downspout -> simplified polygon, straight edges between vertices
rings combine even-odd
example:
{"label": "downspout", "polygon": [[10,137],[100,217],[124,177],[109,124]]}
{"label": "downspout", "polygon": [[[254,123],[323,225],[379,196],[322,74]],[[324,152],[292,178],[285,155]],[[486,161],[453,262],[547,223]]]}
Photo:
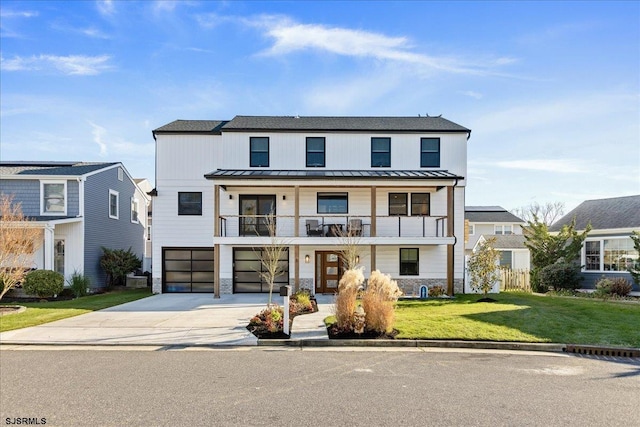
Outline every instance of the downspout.
{"label": "downspout", "polygon": [[[456,176],[453,188],[453,193],[452,202],[453,214],[452,218],[453,222],[452,226],[454,242],[453,247],[453,252],[454,256],[452,258],[452,263],[451,268],[454,273],[455,271],[455,250],[457,242],[457,238],[455,230],[455,190],[458,184],[459,179]],[[452,294],[455,295],[455,282],[454,284]],[[455,281],[455,273],[454,275],[454,283]],[[464,294],[464,287],[463,291]],[[463,285],[464,286],[464,282]]]}

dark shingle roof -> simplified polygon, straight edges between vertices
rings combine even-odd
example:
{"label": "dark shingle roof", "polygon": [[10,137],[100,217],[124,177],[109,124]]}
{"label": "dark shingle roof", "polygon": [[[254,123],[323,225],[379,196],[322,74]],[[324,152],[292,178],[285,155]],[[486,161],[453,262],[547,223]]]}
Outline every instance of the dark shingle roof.
{"label": "dark shingle roof", "polygon": [[227,179],[322,179],[328,178],[335,179],[359,179],[363,178],[370,179],[433,179],[461,179],[463,178],[445,170],[334,170],[244,170],[219,169],[204,176],[208,179],[222,178]]}
{"label": "dark shingle roof", "polygon": [[522,219],[511,213],[502,207],[498,206],[465,206],[465,218],[471,222],[488,223],[498,223],[502,222],[511,223],[525,223]]}
{"label": "dark shingle roof", "polygon": [[632,228],[640,229],[640,195],[631,196],[604,199],[590,200],[585,201],[560,219],[549,228],[550,231],[559,231],[565,225],[569,225],[575,216],[577,230],[584,230],[589,222],[594,230],[601,229]]}
{"label": "dark shingle roof", "polygon": [[459,132],[470,133],[469,129],[441,117],[326,117],[278,116],[237,116],[223,127],[223,131],[360,131],[384,131],[439,132]]}
{"label": "dark shingle roof", "polygon": [[22,161],[2,161],[0,164],[0,175],[6,176],[13,175],[40,175],[63,176],[79,176],[105,168],[118,163],[70,162],[44,162]]}
{"label": "dark shingle roof", "polygon": [[154,130],[153,133],[176,132],[214,133],[220,133],[220,129],[229,121],[213,120],[175,120],[175,121],[160,127]]}
{"label": "dark shingle roof", "polygon": [[525,239],[524,235],[513,234],[509,235],[485,235],[484,237],[487,239],[491,238],[495,238],[495,242],[493,247],[497,249],[523,249],[527,247],[524,245]]}

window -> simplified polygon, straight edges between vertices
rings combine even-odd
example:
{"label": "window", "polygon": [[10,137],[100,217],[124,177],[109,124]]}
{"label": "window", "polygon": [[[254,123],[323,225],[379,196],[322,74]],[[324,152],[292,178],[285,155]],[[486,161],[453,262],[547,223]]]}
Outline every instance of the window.
{"label": "window", "polygon": [[[239,223],[240,227],[239,232],[239,236],[269,236],[270,232],[269,215],[276,215],[276,195],[240,195],[239,206]],[[275,221],[278,219],[274,217],[272,226],[277,227]]]}
{"label": "window", "polygon": [[407,203],[408,193],[389,193],[389,216],[407,216]]}
{"label": "window", "polygon": [[598,240],[586,241],[584,246],[585,254],[585,271],[626,271],[638,259],[638,255],[634,248],[632,239],[627,237],[625,238],[615,238]]}
{"label": "window", "polygon": [[113,190],[109,190],[109,218],[116,219],[120,218],[119,217],[119,194],[118,192]]}
{"label": "window", "polygon": [[494,228],[494,234],[497,235],[508,235],[512,234],[512,225],[495,225]]}
{"label": "window", "polygon": [[440,167],[440,138],[421,138],[421,167]]}
{"label": "window", "polygon": [[317,213],[321,214],[322,213],[348,213],[348,193],[317,193]]}
{"label": "window", "polygon": [[178,192],[178,215],[202,215],[202,192]]}
{"label": "window", "polygon": [[390,152],[390,148],[391,138],[385,138],[375,137],[371,139],[371,167],[391,167]]}
{"label": "window", "polygon": [[419,252],[417,248],[411,248],[409,249],[400,249],[400,275],[419,275],[419,270],[418,266],[419,264]]}
{"label": "window", "polygon": [[250,137],[250,167],[269,167],[269,137]]}
{"label": "window", "polygon": [[473,224],[469,224],[468,227],[469,234],[470,236],[475,234],[475,225]]}
{"label": "window", "polygon": [[44,215],[66,215],[67,206],[66,203],[66,181],[60,182],[41,182],[41,192],[42,196],[41,205],[41,213]]}
{"label": "window", "polygon": [[325,167],[325,137],[306,137],[306,167]]}
{"label": "window", "polygon": [[428,216],[430,213],[430,193],[411,193],[411,216]]}
{"label": "window", "polygon": [[499,264],[502,267],[511,269],[512,267],[512,251],[500,251],[499,254],[500,255]]}
{"label": "window", "polygon": [[118,179],[119,181],[123,181],[123,169],[119,167],[118,170]]}
{"label": "window", "polygon": [[131,200],[131,222],[134,223],[139,223],[139,216],[138,218],[139,212],[139,203],[137,199],[133,198]]}

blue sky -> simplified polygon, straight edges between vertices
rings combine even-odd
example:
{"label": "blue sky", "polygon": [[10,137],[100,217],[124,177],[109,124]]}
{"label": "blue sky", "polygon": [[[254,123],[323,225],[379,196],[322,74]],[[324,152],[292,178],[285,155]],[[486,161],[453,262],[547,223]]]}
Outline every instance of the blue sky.
{"label": "blue sky", "polygon": [[236,115],[439,115],[472,129],[468,153],[467,205],[501,205],[510,210],[534,202],[563,201],[569,209],[586,199],[640,194],[640,2],[301,2],[117,1],[29,2],[1,0],[0,5],[0,135],[2,160],[55,160],[122,161],[133,176],[154,179],[154,142],[150,131],[176,119],[230,119]]}

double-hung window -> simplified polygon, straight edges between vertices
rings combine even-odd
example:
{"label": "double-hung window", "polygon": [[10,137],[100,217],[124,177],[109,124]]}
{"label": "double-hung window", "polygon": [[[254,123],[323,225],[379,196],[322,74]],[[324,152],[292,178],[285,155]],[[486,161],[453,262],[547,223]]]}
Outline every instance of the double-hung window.
{"label": "double-hung window", "polygon": [[407,205],[408,193],[389,193],[389,216],[406,216],[408,211],[407,210]]}
{"label": "double-hung window", "polygon": [[118,219],[119,217],[119,192],[110,189],[109,192],[109,218],[114,219]]}
{"label": "double-hung window", "polygon": [[269,137],[250,137],[250,167],[269,167]]}
{"label": "double-hung window", "polygon": [[330,214],[337,213],[344,214],[348,213],[348,193],[317,193],[317,214]]}
{"label": "double-hung window", "polygon": [[419,250],[416,248],[400,248],[400,262],[399,271],[400,275],[419,275]]}
{"label": "double-hung window", "polygon": [[202,215],[202,192],[178,192],[178,215]]}
{"label": "double-hung window", "polygon": [[628,237],[619,237],[599,240],[591,240],[585,241],[584,247],[585,255],[585,271],[626,271],[633,266],[638,257],[637,251],[634,248],[632,239]]}
{"label": "double-hung window", "polygon": [[325,167],[325,137],[306,137],[306,167]]}
{"label": "double-hung window", "polygon": [[495,225],[495,235],[509,235],[513,233],[512,229],[512,225]]}
{"label": "double-hung window", "polygon": [[371,167],[391,167],[391,149],[390,151],[391,138],[385,137],[371,137]]}
{"label": "double-hung window", "polygon": [[66,181],[61,181],[59,182],[41,182],[41,193],[42,197],[41,202],[41,213],[44,215],[66,215],[67,208],[66,185]]}
{"label": "double-hung window", "polygon": [[131,222],[134,223],[139,223],[139,203],[137,199],[135,198],[131,198]]}
{"label": "double-hung window", "polygon": [[420,155],[421,163],[421,167],[440,167],[440,138],[421,138]]}

